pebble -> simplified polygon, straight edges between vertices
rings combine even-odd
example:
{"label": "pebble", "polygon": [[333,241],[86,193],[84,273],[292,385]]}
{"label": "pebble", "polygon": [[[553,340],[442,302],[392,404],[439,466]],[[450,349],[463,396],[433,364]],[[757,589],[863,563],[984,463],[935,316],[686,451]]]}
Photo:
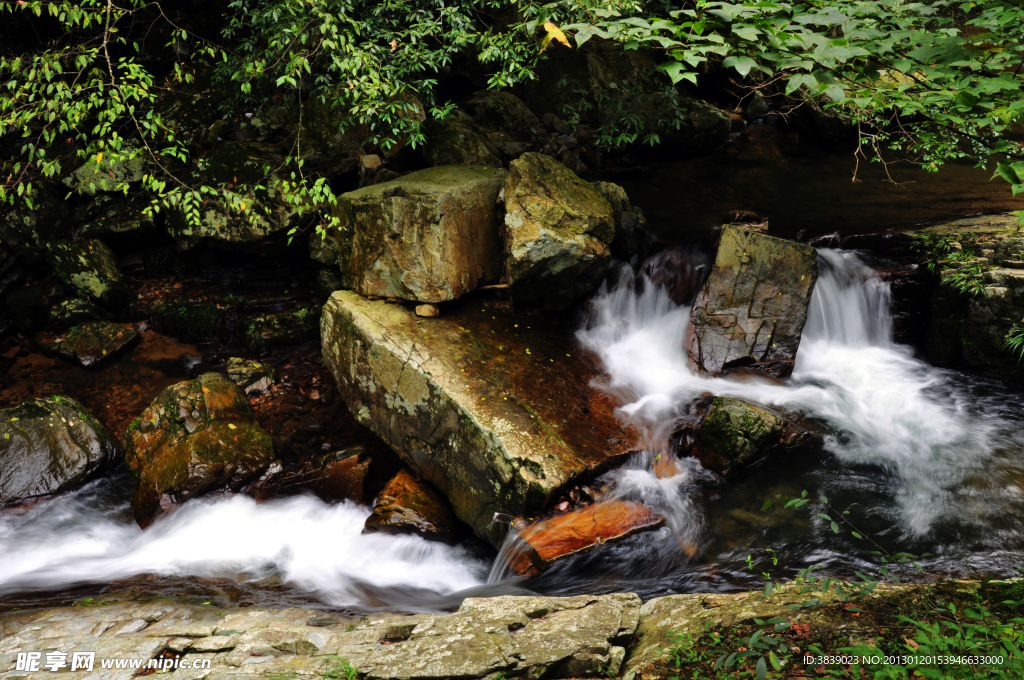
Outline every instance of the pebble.
{"label": "pebble", "polygon": [[440,310],[436,305],[430,304],[421,304],[414,309],[417,316],[431,318],[440,316]]}

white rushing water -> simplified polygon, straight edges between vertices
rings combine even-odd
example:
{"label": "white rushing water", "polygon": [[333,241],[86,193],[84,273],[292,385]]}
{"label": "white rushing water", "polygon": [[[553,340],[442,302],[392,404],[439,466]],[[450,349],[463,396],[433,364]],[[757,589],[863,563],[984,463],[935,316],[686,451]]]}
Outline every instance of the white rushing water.
{"label": "white rushing water", "polygon": [[257,504],[250,498],[239,496],[192,500],[143,532],[131,519],[125,503],[109,506],[96,496],[100,490],[96,484],[71,495],[41,504],[20,515],[0,515],[0,593],[37,589],[52,589],[94,581],[108,581],[140,574],[257,579],[272,575],[335,606],[368,605],[364,588],[425,591],[443,595],[482,584],[487,567],[461,550],[417,537],[361,533],[369,509],[347,502],[329,505],[307,495]]}
{"label": "white rushing water", "polygon": [[[684,340],[689,322],[689,307],[673,304],[664,289],[651,285],[636,285],[631,272],[624,272],[620,283],[598,297],[590,323],[578,335],[583,344],[600,356],[609,377],[605,387],[622,402],[622,414],[642,432],[642,447],[652,456],[665,450],[674,423],[686,405],[704,393],[741,398],[812,418],[828,429],[823,446],[843,464],[880,466],[888,476],[896,520],[905,535],[922,536],[943,516],[978,514],[962,497],[960,484],[990,463],[997,451],[1009,447],[1020,451],[1020,441],[1011,441],[1001,412],[984,412],[978,400],[957,384],[957,375],[931,366],[914,357],[911,348],[893,343],[889,287],[853,253],[822,249],[819,257],[820,271],[792,378],[782,385],[759,379],[738,380],[697,376],[688,368]],[[650,504],[666,509],[673,525],[693,539],[703,520],[681,491],[704,472],[690,461],[676,478],[658,479],[647,470],[650,461],[638,461],[631,468],[614,474],[620,494],[638,495]],[[1020,488],[999,488],[996,493],[1020,494]]]}
{"label": "white rushing water", "polygon": [[[824,448],[844,467],[872,466],[889,500],[883,510],[905,537],[921,537],[943,522],[971,526],[971,535],[989,534],[998,542],[997,522],[1019,516],[1023,481],[1019,419],[1007,420],[1013,403],[972,390],[962,375],[929,366],[892,340],[888,286],[852,253],[820,250],[821,270],[792,378],[786,383],[701,377],[689,371],[684,346],[690,308],[673,303],[665,289],[651,284],[638,285],[632,270],[597,297],[589,324],[577,337],[601,359],[608,376],[605,387],[620,400],[622,416],[638,427],[646,454],[611,475],[618,495],[637,497],[666,514],[669,526],[643,540],[669,539],[691,557],[700,550],[701,534],[708,520],[697,501],[700,485],[713,477],[693,459],[679,461],[680,474],[661,480],[650,471],[653,457],[667,454],[674,424],[690,402],[706,393],[740,398],[804,415],[826,429]],[[379,593],[410,594],[402,604],[480,587],[487,579],[487,565],[462,550],[414,537],[360,533],[370,510],[348,503],[328,505],[308,495],[262,503],[241,496],[194,499],[143,532],[132,519],[124,493],[105,493],[104,480],[70,495],[42,503],[21,514],[0,514],[0,594],[35,589],[54,589],[87,582],[105,582],[141,574],[258,580],[270,576],[337,606],[381,604]],[[1020,543],[1020,530],[1004,528],[1007,545]],[[507,576],[499,559],[491,580]]]}

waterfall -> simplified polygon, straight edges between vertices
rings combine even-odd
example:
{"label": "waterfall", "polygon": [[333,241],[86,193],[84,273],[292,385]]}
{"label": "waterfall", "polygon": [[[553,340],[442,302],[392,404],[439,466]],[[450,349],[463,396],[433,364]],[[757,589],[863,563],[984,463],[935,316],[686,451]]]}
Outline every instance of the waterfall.
{"label": "waterfall", "polygon": [[590,318],[577,335],[583,345],[600,357],[608,378],[599,385],[621,401],[621,416],[640,431],[643,454],[625,470],[613,473],[619,494],[638,496],[664,512],[690,538],[700,521],[689,495],[678,490],[693,483],[701,472],[689,464],[678,477],[657,480],[649,470],[651,459],[667,450],[674,425],[685,416],[688,405],[703,394],[736,397],[820,422],[825,431],[824,448],[845,466],[870,465],[886,469],[901,529],[909,535],[923,535],[944,515],[970,516],[959,487],[1001,448],[1020,446],[1019,436],[1006,433],[1005,408],[971,393],[968,382],[955,374],[931,366],[915,357],[911,348],[893,343],[889,286],[853,252],[819,250],[819,273],[792,378],[783,385],[756,378],[741,380],[701,376],[690,371],[683,342],[689,321],[689,307],[674,303],[664,288],[653,284],[643,272],[638,279],[629,271],[620,272],[618,281],[597,295]]}

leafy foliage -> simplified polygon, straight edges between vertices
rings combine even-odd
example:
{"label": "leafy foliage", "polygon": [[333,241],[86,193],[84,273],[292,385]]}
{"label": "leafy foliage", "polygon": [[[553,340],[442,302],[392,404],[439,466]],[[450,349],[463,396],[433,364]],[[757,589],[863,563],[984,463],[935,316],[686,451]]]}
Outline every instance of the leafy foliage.
{"label": "leafy foliage", "polygon": [[669,57],[662,67],[676,83],[685,80],[695,84],[702,70],[728,68],[758,88],[781,87],[784,94],[818,98],[824,105],[842,110],[861,126],[861,147],[879,159],[887,147],[917,153],[925,168],[933,171],[949,159],[969,157],[982,164],[994,159],[996,174],[1010,183],[1015,195],[1024,191],[1024,141],[1014,133],[1024,114],[1024,41],[1020,32],[1024,21],[1024,4],[1007,0],[912,2],[891,3],[885,0],[838,0],[834,2],[782,2],[776,1],[710,2],[698,0],[657,16],[638,8],[630,14],[616,9],[596,9],[591,20],[566,26],[580,44],[593,37],[616,39],[629,47],[648,47]]}

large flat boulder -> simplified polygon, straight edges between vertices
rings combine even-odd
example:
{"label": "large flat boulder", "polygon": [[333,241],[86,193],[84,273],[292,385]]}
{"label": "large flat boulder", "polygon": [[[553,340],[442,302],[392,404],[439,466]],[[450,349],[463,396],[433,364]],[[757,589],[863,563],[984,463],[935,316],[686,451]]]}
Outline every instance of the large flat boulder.
{"label": "large flat boulder", "polygon": [[71,490],[80,486],[120,460],[121,450],[116,440],[104,426],[76,400],[62,395],[53,395],[45,398],[27,400],[12,408],[0,410],[0,508]]}
{"label": "large flat boulder", "polygon": [[610,246],[615,235],[615,213],[610,203],[595,187],[549,156],[530,152],[511,163],[504,190],[506,212],[504,233],[507,275],[514,299],[523,305],[557,310],[566,308],[582,296],[595,290],[607,272],[611,256]]}
{"label": "large flat boulder", "polygon": [[497,202],[506,174],[503,169],[474,166],[444,166],[418,171],[391,181],[372,185],[340,196],[336,210],[341,222],[341,229],[336,235],[342,285],[367,296],[392,297],[431,303],[453,300],[474,289],[482,282],[497,281],[500,275],[500,245]]}
{"label": "large flat boulder", "polygon": [[437,319],[419,320],[411,310],[381,301],[369,301],[348,290],[333,293],[321,316],[323,354],[343,397],[355,417],[388,443],[417,475],[445,494],[459,517],[496,546],[502,542],[506,527],[493,522],[494,514],[536,515],[563,486],[626,454],[634,438],[614,416],[615,401],[589,386],[596,373],[567,333],[535,329],[536,319],[467,304]]}
{"label": "large flat boulder", "polygon": [[698,372],[715,376],[734,370],[759,372],[780,378],[791,376],[812,292],[818,273],[816,250],[809,246],[728,225],[723,228],[720,245],[712,271],[693,304],[687,339],[687,350],[691,367]]}
{"label": "large flat boulder", "polygon": [[259,425],[243,391],[222,374],[208,373],[166,388],[142,414],[130,424],[124,436],[127,463],[140,480],[131,505],[140,525],[145,526],[162,513],[191,498],[224,486],[238,488],[258,475],[272,463],[274,454],[272,441]]}

